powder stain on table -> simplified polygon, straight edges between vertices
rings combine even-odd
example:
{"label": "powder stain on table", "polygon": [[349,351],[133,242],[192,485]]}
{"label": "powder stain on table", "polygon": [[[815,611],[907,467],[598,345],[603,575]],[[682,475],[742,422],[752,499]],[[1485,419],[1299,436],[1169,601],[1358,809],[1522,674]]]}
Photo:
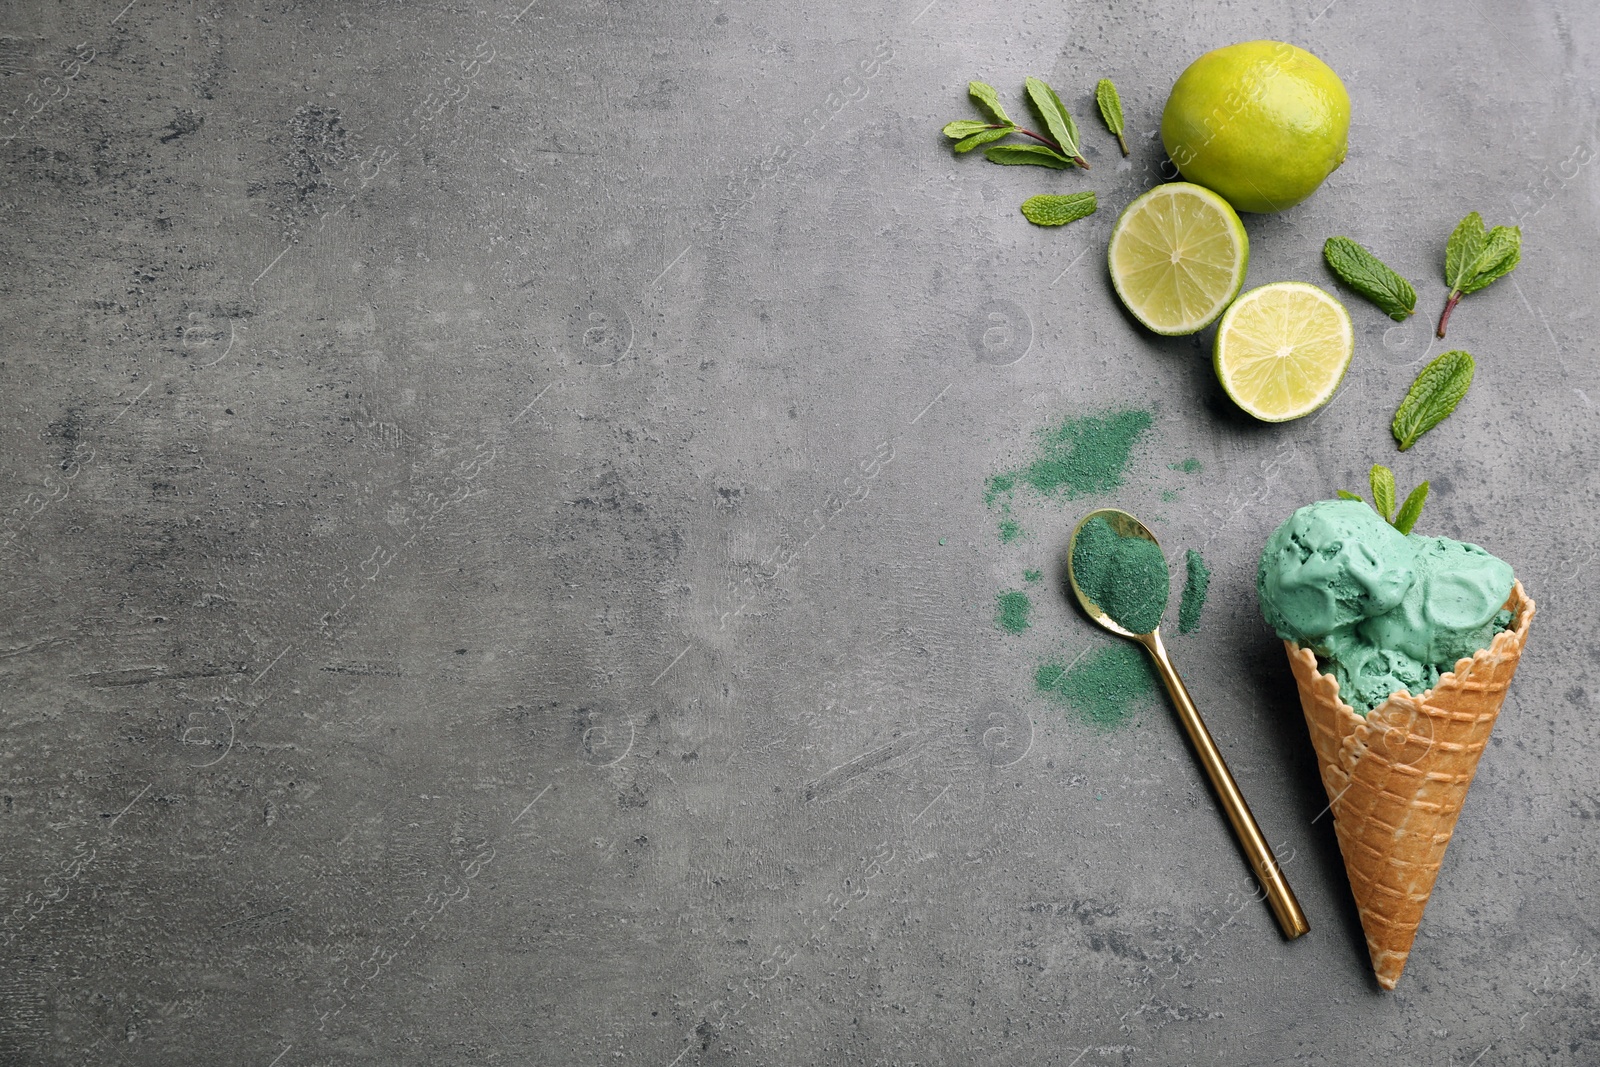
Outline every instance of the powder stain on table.
{"label": "powder stain on table", "polygon": [[1010,634],[1019,634],[1030,628],[1031,601],[1025,593],[1018,591],[1009,591],[997,595],[997,608],[996,625]]}
{"label": "powder stain on table", "polygon": [[1010,505],[1018,490],[1025,487],[1040,496],[1069,499],[1092,493],[1106,493],[1121,487],[1133,447],[1153,424],[1151,412],[1140,410],[1124,410],[1067,420],[1035,432],[1035,455],[1025,466],[993,475],[986,482],[984,501],[989,508],[1001,502],[1002,519],[1000,525],[1002,542],[1014,541],[1022,530],[1010,513]]}
{"label": "powder stain on table", "polygon": [[1004,494],[1010,494],[1015,486],[1015,475],[1011,473],[1003,473],[992,476],[987,482],[985,496],[985,502],[986,506],[992,507],[998,497]]}
{"label": "powder stain on table", "polygon": [[1190,633],[1197,629],[1208,592],[1211,573],[1200,554],[1190,548],[1186,554],[1186,580],[1180,603],[1179,616],[1179,628],[1181,633]]}
{"label": "powder stain on table", "polygon": [[1133,445],[1153,424],[1149,411],[1127,410],[1063,421],[1059,426],[1043,428],[1035,434],[1038,445],[1035,457],[1024,467],[990,477],[985,500],[991,506],[998,496],[1011,493],[1020,481],[1041,495],[1064,495],[1068,500],[1088,493],[1106,493],[1121,486]]}
{"label": "powder stain on table", "polygon": [[1077,712],[1086,723],[1108,730],[1125,724],[1135,712],[1146,707],[1157,690],[1158,680],[1142,649],[1130,643],[1119,642],[1086,657],[1074,666],[1052,660],[1040,665],[1035,672],[1035,684],[1037,691]]}

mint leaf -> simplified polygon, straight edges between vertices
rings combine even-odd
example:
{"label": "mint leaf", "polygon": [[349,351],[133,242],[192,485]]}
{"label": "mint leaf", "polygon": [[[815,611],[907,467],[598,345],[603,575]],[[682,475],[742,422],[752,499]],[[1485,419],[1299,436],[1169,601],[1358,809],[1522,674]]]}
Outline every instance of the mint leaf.
{"label": "mint leaf", "polygon": [[1418,518],[1419,518],[1430,489],[1430,482],[1424,481],[1409,494],[1401,506],[1399,513],[1392,521],[1392,525],[1402,534],[1410,534]]}
{"label": "mint leaf", "polygon": [[1067,195],[1037,195],[1026,200],[1021,206],[1021,213],[1032,223],[1042,226],[1061,226],[1093,214],[1097,208],[1096,194],[1091,191]]}
{"label": "mint leaf", "polygon": [[1447,242],[1445,270],[1446,282],[1452,291],[1460,290],[1470,276],[1487,237],[1482,217],[1476,212],[1470,212],[1458,225]]}
{"label": "mint leaf", "polygon": [[1475,371],[1474,359],[1465,351],[1455,350],[1443,354],[1428,364],[1417,377],[1397,411],[1391,429],[1401,451],[1408,450],[1422,434],[1427,432],[1452,413],[1469,388]]}
{"label": "mint leaf", "polygon": [[969,84],[969,94],[980,106],[984,110],[990,114],[996,123],[1007,125],[1014,125],[1000,103],[997,91],[991,86],[985,83],[972,81]]}
{"label": "mint leaf", "polygon": [[1341,499],[1360,502],[1364,502],[1363,498],[1358,495],[1348,491],[1341,489],[1337,491],[1337,496]]}
{"label": "mint leaf", "polygon": [[1374,509],[1387,521],[1394,514],[1396,487],[1393,471],[1385,466],[1374,464],[1369,473],[1369,481],[1374,500]]}
{"label": "mint leaf", "polygon": [[1053,89],[1041,80],[1030,76],[1025,79],[1025,85],[1030,101],[1049,131],[1061,153],[1078,166],[1088,169],[1088,162],[1082,158],[1078,131],[1072,118]]}
{"label": "mint leaf", "polygon": [[1330,269],[1345,285],[1368,298],[1395,321],[1402,321],[1415,311],[1416,292],[1407,280],[1388,267],[1362,246],[1347,237],[1336,236],[1326,239],[1323,256]]}
{"label": "mint leaf", "polygon": [[1029,164],[1050,167],[1054,169],[1065,169],[1073,165],[1070,160],[1051,149],[1040,145],[1000,145],[986,149],[985,158],[994,163],[1005,165],[1020,165]]}
{"label": "mint leaf", "polygon": [[1014,127],[996,127],[986,129],[965,138],[952,147],[956,153],[965,153],[978,146],[1001,139],[1016,131]]}
{"label": "mint leaf", "polygon": [[947,123],[943,130],[944,135],[954,140],[960,140],[980,132],[992,129],[992,124],[977,120],[958,120]]}
{"label": "mint leaf", "polygon": [[1520,263],[1521,236],[1519,227],[1496,226],[1488,232],[1482,249],[1474,265],[1474,275],[1460,288],[1463,294],[1476,292],[1509,273]]}
{"label": "mint leaf", "polygon": [[1096,86],[1096,102],[1109,131],[1115,135],[1124,157],[1129,156],[1129,149],[1124,136],[1125,128],[1119,95],[1114,84],[1110,79],[1101,78]]}

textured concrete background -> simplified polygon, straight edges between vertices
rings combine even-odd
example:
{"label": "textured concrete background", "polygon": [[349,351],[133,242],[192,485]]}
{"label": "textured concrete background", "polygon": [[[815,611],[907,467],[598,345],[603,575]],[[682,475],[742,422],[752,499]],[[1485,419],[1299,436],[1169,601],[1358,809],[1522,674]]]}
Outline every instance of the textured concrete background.
{"label": "textured concrete background", "polygon": [[[4,374],[0,672],[0,1061],[9,1064],[939,1064],[1594,1063],[1600,1060],[1596,719],[1596,333],[1600,16],[1586,3],[979,4],[918,0],[863,13],[843,3],[226,3],[9,4],[0,22]],[[1542,608],[1531,646],[1476,782],[1400,990],[1375,987],[1285,662],[1254,609],[1253,567],[1265,534],[1294,506],[1361,484],[1378,460],[1436,490],[1421,528],[1477,541],[1511,561]],[[1420,315],[1399,327],[1354,297],[1358,355],[1342,394],[1316,419],[1263,427],[1232,410],[1209,369],[1209,337],[1160,341],[1133,327],[1111,295],[1101,257],[1116,212],[1160,177],[1159,110],[1174,77],[1202,50],[1262,36],[1308,46],[1341,73],[1355,103],[1349,160],[1310,202],[1279,216],[1249,218],[1252,284],[1297,277],[1332,288],[1318,251],[1333,232],[1367,242],[1419,285]],[[1282,942],[1164,702],[1119,729],[1096,729],[1033,692],[1037,664],[1106,644],[1053,592],[1065,535],[1083,509],[1111,503],[1148,517],[1171,556],[1197,547],[1216,572],[1203,626],[1169,645],[1312,920],[1308,938]],[[1400,456],[1387,419],[1433,343],[1444,238],[1468,209],[1525,229],[1524,265],[1460,307],[1449,340],[1479,356],[1478,380],[1456,416]],[[1060,419],[1128,406],[1156,413],[1119,493],[1026,507],[1023,538],[1002,544],[982,486]],[[1018,104],[1024,74],[1046,76],[1079,116],[1093,170],[1063,174],[954,158],[939,133],[980,77]],[[1031,228],[1016,211],[1028,194],[1096,189],[1101,212],[1061,231]],[[1093,115],[1090,91],[1104,74],[1121,86],[1135,154],[1125,164]],[[1044,569],[1027,634],[997,630],[994,597]]]}

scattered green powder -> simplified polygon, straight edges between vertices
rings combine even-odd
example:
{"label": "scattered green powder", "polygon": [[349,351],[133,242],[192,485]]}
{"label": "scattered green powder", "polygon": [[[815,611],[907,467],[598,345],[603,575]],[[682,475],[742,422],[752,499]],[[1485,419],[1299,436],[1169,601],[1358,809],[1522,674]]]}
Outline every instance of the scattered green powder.
{"label": "scattered green powder", "polygon": [[1195,458],[1192,457],[1187,459],[1180,464],[1169,464],[1169,469],[1180,471],[1186,473],[1194,473],[1199,472],[1202,468],[1201,463]]}
{"label": "scattered green powder", "polygon": [[1002,473],[990,477],[986,485],[985,500],[986,506],[992,507],[996,499],[1003,494],[1010,494],[1015,487],[1015,476],[1011,473]]}
{"label": "scattered green powder", "polygon": [[[1125,410],[1068,420],[1037,432],[1035,457],[1024,467],[990,476],[985,487],[985,505],[991,507],[1001,500],[1003,513],[1009,516],[1009,502],[1021,484],[1041,496],[1071,499],[1085,494],[1109,492],[1121,486],[1132,448],[1153,423],[1150,411]],[[1014,539],[1018,530],[1007,536],[1007,522],[1001,521],[1002,541]]]}
{"label": "scattered green powder", "polygon": [[1104,729],[1120,726],[1136,711],[1148,705],[1150,697],[1156,692],[1158,681],[1142,649],[1129,642],[1119,642],[1087,656],[1075,665],[1047,661],[1034,672],[1037,691],[1076,710],[1086,722]]}
{"label": "scattered green powder", "polygon": [[1082,525],[1076,536],[1072,559],[1073,576],[1079,588],[1115,621],[1133,633],[1148,633],[1157,628],[1164,613],[1169,593],[1170,578],[1165,558],[1157,544],[1142,537],[1120,535],[1104,517],[1097,516]]}
{"label": "scattered green powder", "polygon": [[1133,445],[1152,424],[1151,413],[1140,410],[1131,410],[1067,421],[1056,427],[1044,429],[1037,434],[1040,444],[1036,458],[1017,474],[1042,496],[1062,491],[1068,499],[1091,492],[1104,493],[1120,487]]}
{"label": "scattered green powder", "polygon": [[1024,579],[1031,583],[1040,581],[1042,577],[1042,571],[1035,569],[1029,569],[1024,571]]}
{"label": "scattered green powder", "polygon": [[1197,630],[1208,591],[1211,573],[1198,551],[1189,548],[1186,555],[1186,580],[1180,604],[1179,617],[1179,629],[1183,634]]}
{"label": "scattered green powder", "polygon": [[1179,492],[1172,490],[1163,490],[1162,497],[1163,502],[1176,502],[1179,498]]}
{"label": "scattered green powder", "polygon": [[1019,523],[1010,518],[1003,518],[999,524],[999,535],[1002,543],[1011,543],[1021,536],[1023,531]]}
{"label": "scattered green powder", "polygon": [[1010,634],[1019,634],[1030,628],[1031,601],[1025,593],[1018,591],[1009,591],[997,595],[998,606],[996,617],[996,625]]}

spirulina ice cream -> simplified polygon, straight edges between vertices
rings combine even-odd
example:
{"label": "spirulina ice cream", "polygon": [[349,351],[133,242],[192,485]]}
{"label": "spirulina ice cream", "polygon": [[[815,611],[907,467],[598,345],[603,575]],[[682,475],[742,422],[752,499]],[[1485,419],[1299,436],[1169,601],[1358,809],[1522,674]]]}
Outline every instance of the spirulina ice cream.
{"label": "spirulina ice cream", "polygon": [[1511,623],[1511,613],[1503,609],[1514,583],[1511,567],[1479,546],[1445,538],[1402,534],[1361,501],[1328,499],[1298,509],[1268,538],[1258,570],[1257,587],[1264,618],[1280,637],[1314,651],[1321,669],[1336,678],[1340,698],[1363,716],[1400,688],[1417,695],[1433,687],[1458,661],[1485,647]]}
{"label": "spirulina ice cream", "polygon": [[1393,990],[1402,975],[1473,779],[1526,647],[1537,606],[1506,564],[1479,547],[1446,539],[1401,534],[1362,501],[1323,501],[1298,510],[1268,539],[1257,578],[1263,612],[1284,643],[1376,979],[1382,987]]}

